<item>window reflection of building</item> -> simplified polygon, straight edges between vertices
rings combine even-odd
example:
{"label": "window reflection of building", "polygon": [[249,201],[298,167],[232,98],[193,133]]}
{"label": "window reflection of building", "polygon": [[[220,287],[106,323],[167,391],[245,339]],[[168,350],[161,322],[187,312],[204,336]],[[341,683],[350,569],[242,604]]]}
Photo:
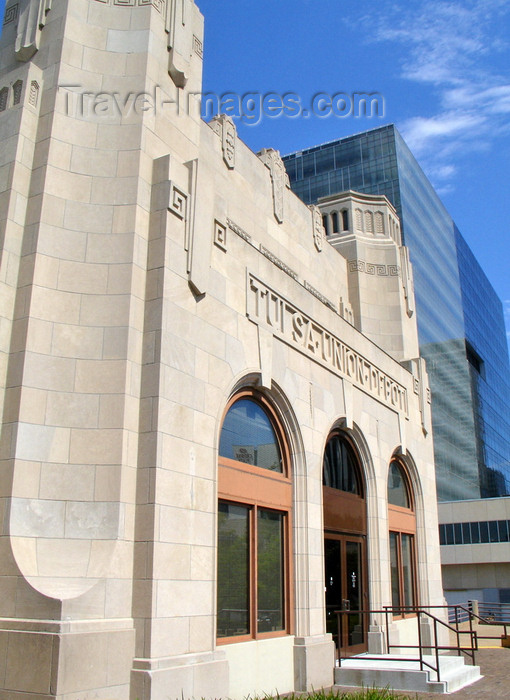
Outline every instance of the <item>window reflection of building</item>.
{"label": "window reflection of building", "polygon": [[412,492],[406,470],[401,460],[394,459],[390,464],[388,476],[388,510],[391,584],[392,606],[398,608],[415,606],[417,602],[415,548],[416,522]]}
{"label": "window reflection of building", "polygon": [[227,409],[220,437],[219,476],[217,632],[218,641],[235,641],[289,633],[290,627],[290,528],[291,488],[288,453],[276,414],[265,397],[248,390],[236,396]]}

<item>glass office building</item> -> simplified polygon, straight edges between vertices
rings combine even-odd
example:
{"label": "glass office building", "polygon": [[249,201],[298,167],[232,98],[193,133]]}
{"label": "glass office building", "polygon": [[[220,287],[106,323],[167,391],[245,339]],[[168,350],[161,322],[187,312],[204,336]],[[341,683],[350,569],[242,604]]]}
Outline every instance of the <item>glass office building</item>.
{"label": "glass office building", "polygon": [[348,190],[386,195],[400,216],[404,242],[409,248],[413,267],[421,354],[427,361],[432,397],[432,411],[438,494],[440,500],[472,499],[510,495],[510,373],[502,306],[500,301],[449,214],[394,125],[389,125],[288,155],[284,159],[293,191],[307,203],[316,203],[319,198]]}

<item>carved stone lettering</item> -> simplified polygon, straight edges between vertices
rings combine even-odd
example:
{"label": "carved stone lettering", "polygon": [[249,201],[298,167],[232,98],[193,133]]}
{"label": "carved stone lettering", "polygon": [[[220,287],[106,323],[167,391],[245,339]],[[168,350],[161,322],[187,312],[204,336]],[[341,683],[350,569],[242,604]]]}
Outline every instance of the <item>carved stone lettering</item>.
{"label": "carved stone lettering", "polygon": [[256,277],[249,273],[247,280],[247,315],[250,320],[270,330],[278,338],[336,374],[349,380],[349,382],[400,413],[407,415],[408,407],[408,400],[406,388],[326,329]]}

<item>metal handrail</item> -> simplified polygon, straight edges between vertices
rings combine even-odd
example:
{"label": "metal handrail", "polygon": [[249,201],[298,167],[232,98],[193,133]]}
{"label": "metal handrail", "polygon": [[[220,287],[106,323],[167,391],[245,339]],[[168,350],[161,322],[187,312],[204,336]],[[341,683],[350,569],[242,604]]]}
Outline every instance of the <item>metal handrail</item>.
{"label": "metal handrail", "polygon": [[[505,638],[508,634],[507,627],[510,626],[510,622],[504,621],[491,620],[481,615],[474,612],[471,608],[460,605],[455,605],[448,608],[455,608],[461,610],[469,615],[470,626],[473,619],[478,620],[480,625],[503,627]],[[498,639],[498,637],[477,634],[478,639]],[[477,604],[480,608],[480,603]]]}
{"label": "metal handrail", "polygon": [[[475,652],[478,648],[477,632],[472,628],[471,613],[469,630],[461,630],[457,624],[455,628],[428,611],[432,609],[440,609],[445,610],[449,606],[384,606],[382,610],[345,610],[335,611],[337,616],[339,640],[338,655],[339,665],[341,665],[342,659],[351,658],[346,656],[342,657],[343,620],[346,615],[384,615],[386,632],[386,647],[389,654],[391,649],[418,649],[418,658],[421,672],[426,667],[435,672],[439,683],[441,673],[440,669],[439,656],[439,651],[456,651],[458,655],[464,654],[471,658],[473,666],[475,662]],[[406,644],[390,644],[389,616],[393,617],[395,615],[416,615],[418,627],[418,645]],[[438,644],[438,628],[439,624],[456,634],[457,646]],[[433,640],[427,643],[423,643],[421,625],[422,615],[430,619],[433,624]],[[424,649],[434,650],[435,666],[424,659]],[[470,646],[466,647],[461,646],[461,634],[469,634]],[[356,657],[361,660],[377,660],[381,657],[364,655]],[[399,656],[400,661],[417,661],[416,657],[410,658]]]}
{"label": "metal handrail", "polygon": [[510,624],[510,603],[487,603],[478,601],[477,604],[478,614],[487,624],[494,623],[503,625],[506,624]]}

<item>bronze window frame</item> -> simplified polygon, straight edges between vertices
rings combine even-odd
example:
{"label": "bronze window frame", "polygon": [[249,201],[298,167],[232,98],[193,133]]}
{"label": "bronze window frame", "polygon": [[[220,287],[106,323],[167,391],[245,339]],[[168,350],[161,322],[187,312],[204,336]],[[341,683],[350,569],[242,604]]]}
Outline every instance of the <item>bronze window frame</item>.
{"label": "bronze window frame", "polygon": [[[400,470],[407,493],[409,504],[409,508],[391,504],[388,499],[388,543],[390,548],[390,534],[395,534],[397,538],[397,563],[399,598],[399,606],[405,607],[405,591],[402,546],[402,536],[407,535],[411,537],[411,565],[413,605],[415,608],[418,604],[417,571],[416,538],[417,527],[416,523],[415,500],[407,468],[404,462],[397,458],[393,458],[388,468],[388,477],[391,465],[396,464]],[[403,611],[393,614],[393,619],[401,619],[415,616],[417,614]],[[391,574],[391,554],[390,558],[390,587],[392,583]]]}
{"label": "bronze window frame", "polygon": [[[280,451],[283,469],[282,473],[219,456],[218,461],[218,502],[247,507],[249,511],[249,634],[215,638],[217,645],[222,645],[262,639],[284,637],[293,633],[294,623],[293,595],[292,542],[292,488],[290,450],[282,422],[269,399],[263,394],[254,389],[248,388],[236,393],[227,404],[221,422],[222,428],[229,409],[240,399],[251,399],[263,409],[270,420],[275,433]],[[283,629],[266,632],[258,632],[258,611],[257,588],[258,579],[257,562],[257,526],[259,510],[273,511],[283,515]]]}

